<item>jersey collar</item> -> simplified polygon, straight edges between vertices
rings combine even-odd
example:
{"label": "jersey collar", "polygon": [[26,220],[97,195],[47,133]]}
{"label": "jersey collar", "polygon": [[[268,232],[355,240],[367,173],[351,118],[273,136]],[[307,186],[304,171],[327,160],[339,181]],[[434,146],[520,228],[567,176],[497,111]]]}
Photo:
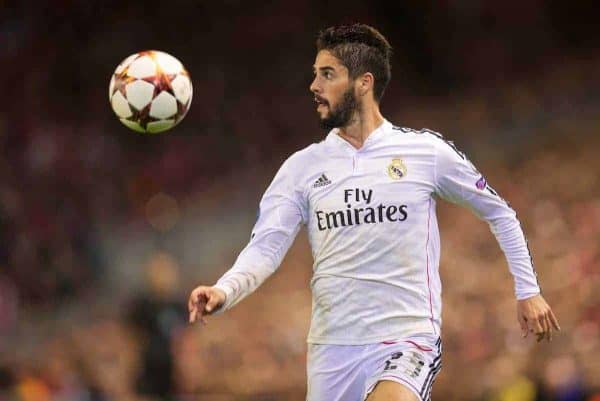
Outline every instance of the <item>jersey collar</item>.
{"label": "jersey collar", "polygon": [[339,128],[335,128],[330,131],[326,137],[326,141],[328,144],[346,146],[350,148],[355,151],[359,151],[366,148],[372,144],[378,142],[382,138],[388,133],[390,132],[393,125],[386,119],[384,119],[383,123],[378,126],[375,130],[371,132],[365,141],[362,148],[358,149],[354,148],[350,143],[338,135]]}

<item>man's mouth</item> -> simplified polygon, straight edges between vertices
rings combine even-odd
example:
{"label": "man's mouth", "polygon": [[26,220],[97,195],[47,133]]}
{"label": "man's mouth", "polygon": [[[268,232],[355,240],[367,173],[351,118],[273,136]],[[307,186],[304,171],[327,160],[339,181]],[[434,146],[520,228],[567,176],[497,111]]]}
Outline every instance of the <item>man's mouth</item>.
{"label": "man's mouth", "polygon": [[315,96],[315,98],[314,99],[317,104],[317,110],[322,109],[320,108],[328,107],[328,103],[325,99]]}

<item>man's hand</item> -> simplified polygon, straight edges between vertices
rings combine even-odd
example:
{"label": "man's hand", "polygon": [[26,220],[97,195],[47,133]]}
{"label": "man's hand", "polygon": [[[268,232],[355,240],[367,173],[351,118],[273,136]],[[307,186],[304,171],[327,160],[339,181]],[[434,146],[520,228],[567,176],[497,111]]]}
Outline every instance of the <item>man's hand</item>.
{"label": "man's hand", "polygon": [[521,327],[523,338],[527,337],[528,333],[532,332],[536,334],[539,343],[545,336],[549,342],[552,340],[552,335],[553,329],[560,331],[560,327],[556,318],[551,309],[542,296],[539,294],[534,296],[517,302],[517,317]]}
{"label": "man's hand", "polygon": [[188,301],[189,317],[189,322],[193,323],[198,320],[205,324],[207,323],[205,316],[213,314],[214,312],[224,304],[227,295],[221,290],[214,287],[202,286],[197,286],[191,293]]}

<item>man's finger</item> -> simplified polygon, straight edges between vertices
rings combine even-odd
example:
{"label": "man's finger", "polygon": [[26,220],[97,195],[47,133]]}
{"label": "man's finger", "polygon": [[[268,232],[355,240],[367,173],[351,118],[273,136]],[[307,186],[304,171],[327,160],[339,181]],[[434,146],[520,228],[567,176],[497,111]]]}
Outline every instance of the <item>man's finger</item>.
{"label": "man's finger", "polygon": [[188,299],[188,310],[191,314],[192,309],[193,311],[194,303],[194,299],[193,292]]}
{"label": "man's finger", "polygon": [[537,331],[536,333],[538,342],[542,341],[544,338],[548,336],[549,331],[548,322],[546,318],[546,314],[540,316],[537,320],[542,329],[542,331],[541,332]]}
{"label": "man's finger", "polygon": [[196,304],[194,304],[190,313],[190,321],[191,323],[195,323],[197,321],[198,315],[197,317],[198,311],[198,309]]}
{"label": "man's finger", "polygon": [[529,319],[530,329],[531,327],[538,338],[536,339],[540,342],[540,336],[541,334],[542,336],[545,331],[538,318],[534,318],[530,320]]}
{"label": "man's finger", "polygon": [[196,307],[195,312],[194,322],[199,320],[203,323],[205,323],[205,321],[204,321],[201,309],[198,307]]}
{"label": "man's finger", "polygon": [[199,311],[204,312],[205,307],[207,302],[206,295],[204,294],[198,294],[196,298],[196,307]]}
{"label": "man's finger", "polygon": [[545,333],[547,333],[549,328],[549,322],[548,322],[546,314],[544,314],[539,317],[538,318],[539,321],[541,326],[542,326],[544,334]]}
{"label": "man's finger", "polygon": [[197,320],[198,320],[204,325],[208,324],[207,323],[207,321],[205,317],[206,315],[205,308],[204,310],[206,303],[204,302],[200,305],[199,305],[196,312],[197,316]]}
{"label": "man's finger", "polygon": [[547,314],[545,318],[546,319],[546,323],[548,328],[547,334],[546,338],[547,337],[548,342],[552,341],[552,324],[551,324],[549,315]]}
{"label": "man's finger", "polygon": [[217,305],[218,301],[217,297],[212,294],[209,298],[204,309],[207,313],[211,313]]}
{"label": "man's finger", "polygon": [[538,342],[542,341],[547,334],[547,326],[545,318],[545,314],[537,319],[542,330],[541,331],[536,331],[537,338],[537,342]]}
{"label": "man's finger", "polygon": [[529,323],[529,328],[532,329],[534,333],[539,334],[537,333],[542,333],[544,332],[544,328],[540,322],[540,320],[536,318],[532,319],[526,321]]}
{"label": "man's finger", "polygon": [[188,301],[189,321],[189,323],[193,323],[195,320],[195,309],[194,294],[192,293],[189,298]]}
{"label": "man's finger", "polygon": [[191,305],[188,302],[189,316],[189,323],[193,323],[193,312],[194,314],[193,306],[189,306]]}
{"label": "man's finger", "polygon": [[556,330],[560,331],[561,330],[557,319],[554,314],[552,310],[550,308],[549,312],[550,322],[551,320],[552,324]]}

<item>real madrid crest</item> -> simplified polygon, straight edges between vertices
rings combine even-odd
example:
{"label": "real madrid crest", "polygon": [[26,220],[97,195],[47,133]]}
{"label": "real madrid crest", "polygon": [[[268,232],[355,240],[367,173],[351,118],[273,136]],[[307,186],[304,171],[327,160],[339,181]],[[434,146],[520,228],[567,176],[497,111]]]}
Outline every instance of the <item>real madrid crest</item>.
{"label": "real madrid crest", "polygon": [[398,158],[394,158],[391,162],[387,169],[388,174],[392,179],[397,180],[401,179],[402,178],[406,175],[407,171],[406,167],[402,159]]}

